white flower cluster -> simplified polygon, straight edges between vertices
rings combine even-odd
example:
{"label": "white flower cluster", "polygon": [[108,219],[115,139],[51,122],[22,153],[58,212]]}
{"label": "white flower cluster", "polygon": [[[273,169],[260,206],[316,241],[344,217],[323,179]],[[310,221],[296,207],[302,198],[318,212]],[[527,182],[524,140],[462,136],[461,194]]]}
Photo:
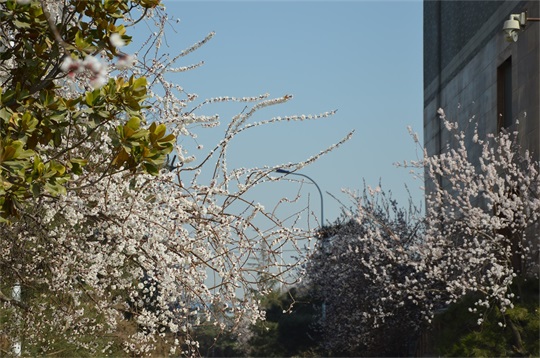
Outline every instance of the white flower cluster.
{"label": "white flower cluster", "polygon": [[[79,74],[88,74],[89,83],[91,87],[96,89],[101,87],[106,84],[109,76],[108,70],[108,66],[99,60],[93,55],[86,55],[83,60],[75,58],[68,54],[64,58],[61,64],[60,69],[67,74],[69,78],[74,79]],[[130,68],[135,64],[136,60],[135,56],[119,52],[115,66],[119,70],[126,70]],[[123,47],[126,43],[118,33],[112,33],[109,39],[112,46],[119,48]]]}
{"label": "white flower cluster", "polygon": [[[204,106],[196,104],[197,96],[185,93],[182,88],[169,80],[167,74],[170,63],[147,57],[141,58],[145,63],[130,69],[134,76],[145,76],[152,85],[145,109],[138,113],[148,123],[157,122],[166,124],[168,132],[179,138],[172,155],[179,159],[174,163],[164,163],[157,176],[142,174],[140,170],[132,172],[113,166],[119,145],[117,132],[125,123],[128,113],[122,108],[106,107],[113,115],[95,121],[93,109],[76,100],[65,119],[68,128],[57,145],[38,145],[44,156],[66,164],[74,158],[84,158],[87,162],[83,169],[66,184],[67,194],[59,197],[41,196],[28,199],[28,206],[12,226],[0,226],[1,284],[15,277],[20,280],[29,310],[13,313],[19,316],[1,332],[24,334],[26,346],[37,347],[42,354],[52,353],[55,342],[62,340],[93,355],[109,355],[114,338],[101,347],[87,337],[114,337],[119,329],[132,323],[137,328],[122,337],[124,350],[132,355],[148,355],[158,345],[157,340],[174,332],[178,347],[188,344],[195,350],[198,344],[190,335],[194,327],[208,320],[223,329],[250,323],[263,318],[256,289],[268,290],[266,278],[292,284],[298,278],[288,274],[303,261],[288,263],[286,271],[279,256],[280,248],[286,247],[301,254],[303,240],[312,236],[312,232],[293,227],[300,222],[300,212],[286,219],[277,218],[275,211],[242,196],[269,179],[275,167],[227,169],[228,144],[241,132],[251,127],[250,120],[259,109],[288,101],[291,96],[268,99],[267,95],[237,99],[221,98],[215,102],[238,101],[252,106],[247,112],[234,117],[225,131],[225,138],[207,151],[200,145],[202,160],[198,161],[180,144],[188,138],[196,139],[195,129],[219,125],[218,116],[198,114]],[[94,89],[106,84],[109,68],[97,55],[88,54],[82,60],[70,54],[59,60],[61,69],[70,79],[88,81]],[[308,164],[338,145],[334,145],[301,163],[279,166],[291,169]],[[68,98],[82,98],[75,89],[58,86],[57,93]],[[111,46],[120,47],[125,44],[121,36],[113,34],[110,38]],[[210,39],[211,35],[179,55],[184,56]],[[156,23],[164,27],[166,15],[155,12],[163,18]],[[331,112],[305,119],[330,117]],[[265,123],[282,123],[285,119],[272,119]],[[121,55],[116,67],[121,68]]]}
{"label": "white flower cluster", "polygon": [[[115,66],[119,70],[126,70],[132,68],[136,61],[136,56],[127,54],[122,52],[119,52]],[[120,34],[114,33],[110,35],[109,40],[112,46],[116,47],[118,49],[123,47],[127,44],[122,38]]]}
{"label": "white flower cluster", "polygon": [[[540,213],[540,166],[529,153],[518,147],[517,133],[502,133],[482,139],[475,128],[470,142],[455,123],[448,120],[441,108],[439,114],[454,143],[447,151],[438,155],[428,156],[414,164],[427,175],[429,185],[426,194],[426,215],[422,218],[416,210],[399,211],[391,200],[378,190],[367,187],[363,195],[352,194],[359,210],[334,228],[327,228],[329,239],[324,239],[312,258],[308,270],[310,282],[317,287],[327,305],[323,326],[329,349],[349,351],[363,345],[368,347],[387,344],[376,327],[401,327],[400,332],[414,333],[424,321],[431,322],[435,312],[459,301],[470,293],[480,297],[470,312],[478,316],[478,323],[482,324],[487,311],[495,306],[502,313],[513,307],[516,297],[513,291],[516,278],[538,281],[538,260]],[[473,150],[480,155],[474,159],[470,154]]]}
{"label": "white flower cluster", "polygon": [[95,56],[87,55],[84,60],[71,58],[68,54],[63,60],[60,68],[73,80],[77,74],[81,74],[86,72],[89,73],[89,83],[94,88],[101,88],[107,81],[108,73],[107,66],[101,63]]}

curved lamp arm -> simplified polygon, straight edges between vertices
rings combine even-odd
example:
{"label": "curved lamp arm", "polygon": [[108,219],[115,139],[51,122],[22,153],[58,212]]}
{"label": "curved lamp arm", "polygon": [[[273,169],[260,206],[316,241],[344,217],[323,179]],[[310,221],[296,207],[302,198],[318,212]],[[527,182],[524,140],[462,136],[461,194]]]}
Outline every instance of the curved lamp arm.
{"label": "curved lamp arm", "polygon": [[308,176],[304,174],[292,172],[284,169],[279,168],[275,170],[275,172],[280,173],[287,175],[295,175],[304,177],[311,181],[316,187],[318,191],[320,196],[321,210],[321,227],[324,227],[324,212],[323,207],[324,209],[323,200],[323,195],[321,190],[317,183],[311,178]]}

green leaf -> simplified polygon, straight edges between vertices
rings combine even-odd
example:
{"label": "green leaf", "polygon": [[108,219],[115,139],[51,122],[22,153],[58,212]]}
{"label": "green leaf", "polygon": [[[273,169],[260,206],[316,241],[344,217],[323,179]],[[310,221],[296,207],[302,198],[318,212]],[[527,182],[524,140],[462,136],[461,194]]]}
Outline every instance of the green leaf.
{"label": "green leaf", "polygon": [[86,165],[88,161],[84,159],[75,158],[71,159],[68,165],[71,169],[71,173],[79,175],[82,174],[82,168]]}
{"label": "green leaf", "polygon": [[87,105],[92,107],[92,106],[96,105],[97,100],[100,96],[100,90],[98,89],[95,90],[86,92],[85,98],[86,100]]}
{"label": "green leaf", "polygon": [[34,131],[39,123],[39,121],[33,116],[28,112],[26,112],[23,116],[21,122],[21,126],[25,133],[30,134]]}
{"label": "green leaf", "polygon": [[79,164],[77,165],[85,166],[88,162],[88,160],[79,158],[74,158],[70,159],[70,162],[74,164]]}
{"label": "green leaf", "polygon": [[[153,129],[153,134],[155,138],[155,139],[159,139],[163,137],[165,134],[167,129],[166,125],[162,124],[160,124],[154,128],[156,129],[154,131]],[[153,125],[156,123],[152,123]],[[151,130],[152,132],[152,129]]]}
{"label": "green leaf", "polygon": [[4,108],[0,108],[0,119],[5,121],[9,121],[13,113],[9,108],[3,107]]}
{"label": "green leaf", "polygon": [[46,182],[44,186],[46,190],[50,193],[54,195],[65,195],[67,192],[65,188],[65,187],[56,182]]}
{"label": "green leaf", "polygon": [[83,34],[79,31],[78,30],[75,36],[75,42],[76,46],[79,50],[83,51],[88,48],[89,48],[90,45],[87,43],[83,37]]}
{"label": "green leaf", "polygon": [[159,174],[159,168],[156,166],[150,163],[144,163],[143,166],[146,172],[152,175],[156,175]]}
{"label": "green leaf", "polygon": [[149,133],[149,131],[141,129],[134,132],[134,133],[129,136],[130,140],[138,140],[146,137]]}
{"label": "green leaf", "polygon": [[17,28],[31,28],[31,24],[26,22],[23,22],[18,20],[14,20],[13,23]]}
{"label": "green leaf", "polygon": [[136,130],[140,128],[141,119],[138,117],[131,117],[129,121],[126,124],[127,127],[131,129]]}
{"label": "green leaf", "polygon": [[134,81],[132,87],[134,92],[138,92],[142,91],[146,92],[147,82],[146,78],[144,77],[140,77],[135,80]]}
{"label": "green leaf", "polygon": [[57,174],[61,176],[65,174],[66,169],[64,166],[59,163],[55,161],[51,161],[50,164],[50,168],[51,170],[56,172]]}

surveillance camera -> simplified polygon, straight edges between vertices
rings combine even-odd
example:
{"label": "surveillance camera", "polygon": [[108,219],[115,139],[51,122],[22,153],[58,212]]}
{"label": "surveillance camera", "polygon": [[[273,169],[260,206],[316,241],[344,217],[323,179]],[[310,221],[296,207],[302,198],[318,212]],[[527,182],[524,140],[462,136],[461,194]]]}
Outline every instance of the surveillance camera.
{"label": "surveillance camera", "polygon": [[506,41],[511,42],[517,42],[518,38],[518,31],[513,29],[508,29],[506,30],[505,31],[505,35]]}
{"label": "surveillance camera", "polygon": [[505,31],[514,30],[520,30],[520,22],[517,20],[513,18],[510,19],[505,21],[503,26],[503,30]]}
{"label": "surveillance camera", "polygon": [[505,33],[505,37],[507,41],[512,42],[516,42],[518,38],[518,33],[521,29],[521,26],[525,26],[527,20],[525,12],[518,14],[511,14],[508,20],[504,21],[503,30]]}

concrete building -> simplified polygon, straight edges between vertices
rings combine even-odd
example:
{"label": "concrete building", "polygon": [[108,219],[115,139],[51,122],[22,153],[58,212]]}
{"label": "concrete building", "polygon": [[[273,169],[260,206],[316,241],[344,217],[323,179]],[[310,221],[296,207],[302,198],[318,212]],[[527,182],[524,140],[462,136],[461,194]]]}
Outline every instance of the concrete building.
{"label": "concrete building", "polygon": [[[540,18],[540,1],[493,0],[483,1],[424,0],[424,144],[429,156],[444,152],[448,144],[453,144],[436,110],[443,108],[448,119],[458,122],[460,130],[465,130],[469,157],[473,160],[480,157],[480,146],[472,145],[474,126],[478,125],[479,137],[485,137],[488,133],[497,134],[504,128],[518,132],[519,145],[533,153],[535,160],[540,160],[540,22],[531,18]],[[417,356],[435,356],[433,341],[444,331],[444,322],[423,335],[418,343]],[[520,25],[517,41],[508,41],[503,26],[512,14],[524,13],[529,17],[524,26]],[[516,268],[521,267],[521,255],[511,258]],[[425,189],[430,190],[431,185],[427,181]],[[530,229],[538,233],[538,226]],[[443,177],[440,184],[445,184]]]}
{"label": "concrete building", "polygon": [[518,129],[520,145],[534,153],[536,160],[540,159],[540,22],[529,20],[518,32],[517,42],[507,40],[502,26],[511,15],[525,12],[529,18],[540,18],[540,2],[536,0],[530,1],[426,1],[424,3],[424,143],[429,155],[440,153],[446,146],[449,139],[437,114],[437,108],[443,108],[448,118],[459,122],[461,128],[466,128],[470,139],[475,125],[469,123],[469,119],[474,118],[471,123],[477,122],[480,136],[490,133],[498,133],[501,128]]}

